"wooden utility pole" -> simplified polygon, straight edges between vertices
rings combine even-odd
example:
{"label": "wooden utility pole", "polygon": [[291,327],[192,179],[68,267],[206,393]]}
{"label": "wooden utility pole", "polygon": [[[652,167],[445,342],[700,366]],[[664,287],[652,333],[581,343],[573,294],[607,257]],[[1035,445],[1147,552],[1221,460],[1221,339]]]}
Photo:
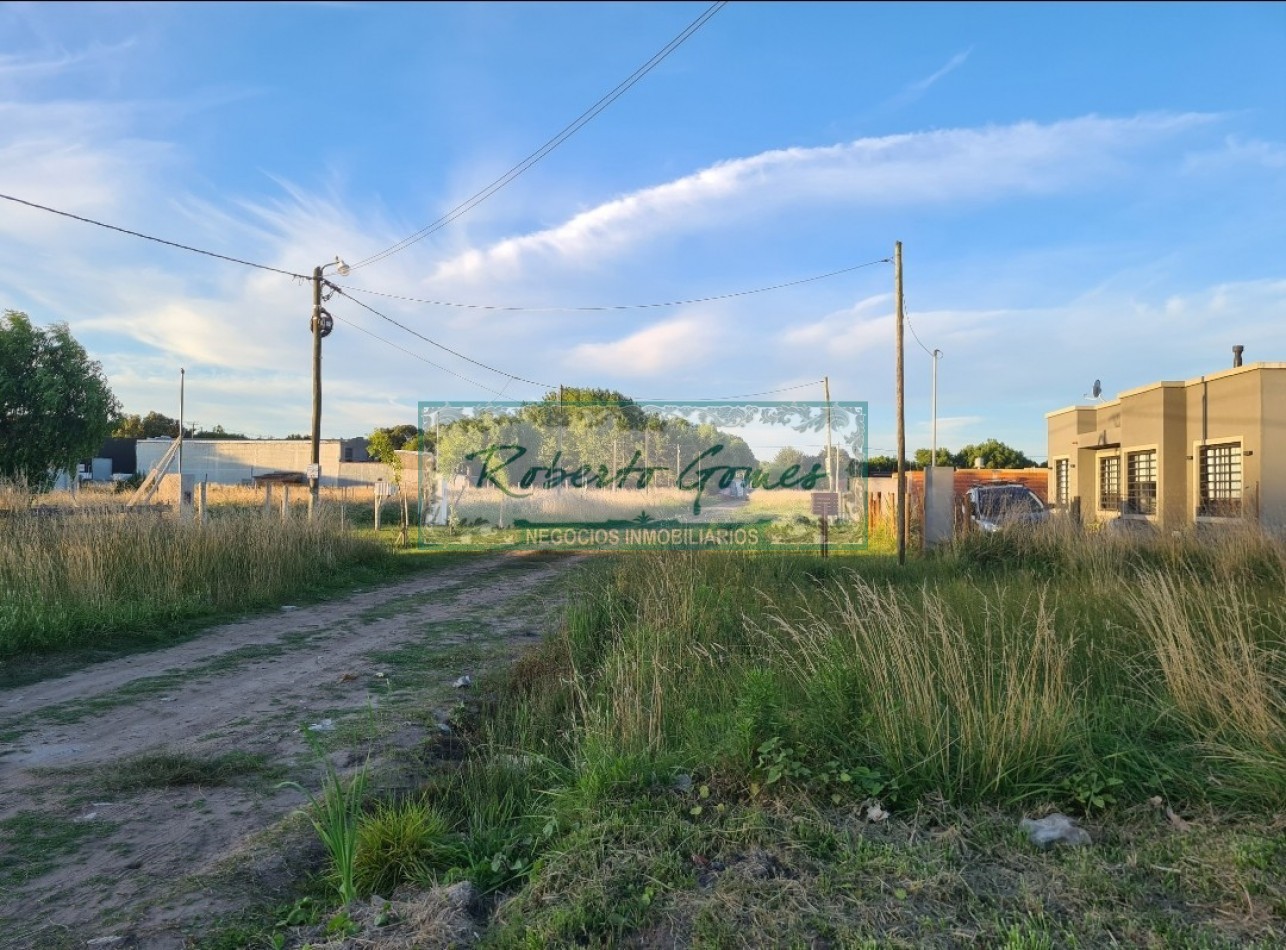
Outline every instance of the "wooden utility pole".
{"label": "wooden utility pole", "polygon": [[906,557],[907,494],[906,490],[904,394],[903,325],[904,321],[903,296],[902,243],[895,242],[894,264],[895,274],[896,353],[897,475],[896,540],[898,563],[904,566]]}
{"label": "wooden utility pole", "polygon": [[314,270],[312,281],[313,308],[311,325],[312,337],[312,398],[310,459],[308,513],[310,520],[316,515],[320,480],[318,475],[320,460],[320,440],[322,397],[321,363],[322,359],[322,267],[318,266]]}

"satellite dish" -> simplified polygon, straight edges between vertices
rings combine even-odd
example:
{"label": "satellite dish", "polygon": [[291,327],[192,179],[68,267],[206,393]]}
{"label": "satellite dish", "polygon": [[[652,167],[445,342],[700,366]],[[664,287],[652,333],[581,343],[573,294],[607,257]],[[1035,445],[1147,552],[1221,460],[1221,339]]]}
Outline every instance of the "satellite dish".
{"label": "satellite dish", "polygon": [[1092,393],[1093,397],[1097,398],[1101,395],[1102,389],[1100,380],[1096,379],[1094,382],[1092,389]]}

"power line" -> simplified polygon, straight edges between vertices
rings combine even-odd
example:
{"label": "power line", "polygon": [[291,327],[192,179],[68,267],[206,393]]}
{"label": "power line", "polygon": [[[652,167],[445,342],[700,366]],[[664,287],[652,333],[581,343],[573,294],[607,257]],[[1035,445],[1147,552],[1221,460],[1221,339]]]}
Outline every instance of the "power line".
{"label": "power line", "polygon": [[910,319],[909,311],[906,311],[904,302],[904,317],[908,327],[911,331],[913,337],[917,343],[926,353],[930,358],[934,358],[934,352],[930,350],[925,345],[918,336]]}
{"label": "power line", "polygon": [[[696,402],[728,400],[755,397],[765,395],[770,395],[802,389],[822,384],[823,380],[820,379],[810,382],[772,390],[746,394],[715,397],[696,397],[686,398],[681,402]],[[661,397],[646,397],[633,400],[637,402],[656,402],[677,401]]]}
{"label": "power line", "polygon": [[448,374],[487,391],[499,396],[504,396],[503,392],[494,389],[438,364],[415,352],[390,341],[343,317],[335,316],[334,319],[387,345]]}
{"label": "power line", "polygon": [[602,312],[641,309],[651,309],[690,305],[759,294],[826,279],[882,263],[890,263],[892,258],[882,258],[818,275],[764,287],[697,298],[651,303],[585,306],[545,307],[514,306],[453,302],[407,296],[344,285],[333,285],[349,291],[358,292],[406,302],[447,307],[502,312]]}
{"label": "power line", "polygon": [[408,333],[454,356],[474,365],[515,381],[527,383],[547,390],[557,388],[556,384],[543,383],[509,373],[471,358],[432,339],[379,311],[353,296],[342,288],[328,282],[324,282],[334,290],[364,309]]}
{"label": "power line", "polygon": [[311,279],[305,275],[270,266],[225,255],[153,236],[46,206],[5,194],[0,194],[0,198],[53,214],[157,243],[218,259],[303,280]]}
{"label": "power line", "polygon": [[727,4],[727,0],[720,0],[709,7],[690,25],[632,74],[546,143],[499,178],[435,221],[395,244],[351,266],[356,269],[378,262],[414,244],[460,217],[503,188],[538,162],[582,128],[621,96],[672,53]]}

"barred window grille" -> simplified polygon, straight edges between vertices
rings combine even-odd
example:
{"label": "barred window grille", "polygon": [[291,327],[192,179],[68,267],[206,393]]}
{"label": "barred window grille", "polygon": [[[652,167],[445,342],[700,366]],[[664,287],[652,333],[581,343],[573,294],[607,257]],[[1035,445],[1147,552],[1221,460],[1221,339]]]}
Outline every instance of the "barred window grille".
{"label": "barred window grille", "polygon": [[1099,459],[1099,509],[1103,511],[1120,511],[1121,498],[1120,471],[1120,456],[1106,456]]}
{"label": "barred window grille", "polygon": [[1200,489],[1198,515],[1211,517],[1237,517],[1241,515],[1242,477],[1242,453],[1240,443],[1228,443],[1200,447],[1199,479]]}
{"label": "barred window grille", "polygon": [[1157,454],[1155,449],[1127,454],[1127,496],[1125,510],[1129,514],[1155,515],[1157,510]]}
{"label": "barred window grille", "polygon": [[1065,459],[1055,460],[1055,504],[1059,506],[1066,506],[1069,501],[1069,460]]}

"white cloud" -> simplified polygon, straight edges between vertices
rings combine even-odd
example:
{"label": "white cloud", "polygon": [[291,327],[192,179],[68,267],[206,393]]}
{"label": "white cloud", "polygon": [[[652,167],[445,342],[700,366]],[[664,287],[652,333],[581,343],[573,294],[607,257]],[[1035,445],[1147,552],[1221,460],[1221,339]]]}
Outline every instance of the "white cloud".
{"label": "white cloud", "polygon": [[23,53],[0,53],[0,82],[15,80],[26,82],[36,79],[61,75],[75,68],[92,67],[111,60],[128,51],[136,45],[132,38],[119,43],[111,44],[94,43],[83,50],[73,53],[63,49],[48,49]]}
{"label": "white cloud", "polygon": [[485,249],[472,249],[442,263],[433,273],[433,281],[492,279],[516,276],[531,266],[581,266],[661,235],[695,230],[747,215],[764,217],[786,206],[797,212],[811,205],[829,208],[841,204],[877,207],[955,204],[1093,186],[1118,173],[1131,153],[1212,120],[1212,116],[1193,114],[1158,114],[1119,119],[1090,116],[1047,124],[1029,122],[975,129],[953,129],[862,139],[834,146],[780,149],[716,164],[683,178],[626,195],[578,214],[557,227],[500,241]]}
{"label": "white cloud", "polygon": [[899,108],[909,104],[922,96],[930,87],[965,63],[972,51],[971,46],[969,49],[956,53],[941,67],[930,75],[909,84],[888,102],[887,108]]}
{"label": "white cloud", "polygon": [[1279,142],[1273,142],[1257,139],[1245,139],[1230,135],[1219,149],[1194,152],[1186,157],[1183,168],[1184,172],[1197,172],[1204,173],[1215,172],[1228,173],[1237,168],[1252,166],[1273,170],[1286,169],[1286,146]]}
{"label": "white cloud", "polygon": [[585,376],[605,373],[634,378],[655,377],[696,366],[707,359],[715,348],[720,333],[713,319],[694,316],[680,316],[651,326],[613,342],[580,344],[571,350],[567,364]]}
{"label": "white cloud", "polygon": [[[0,149],[0,177],[6,194],[76,213],[98,215],[129,204],[172,158],[172,148],[165,143],[130,137],[128,130],[133,115],[129,107],[72,102],[21,103],[0,101],[0,126],[6,130]],[[67,222],[42,212],[14,215],[15,207],[6,203],[6,214],[0,216],[0,232],[19,237],[37,235],[43,240],[56,228],[65,228]]]}

